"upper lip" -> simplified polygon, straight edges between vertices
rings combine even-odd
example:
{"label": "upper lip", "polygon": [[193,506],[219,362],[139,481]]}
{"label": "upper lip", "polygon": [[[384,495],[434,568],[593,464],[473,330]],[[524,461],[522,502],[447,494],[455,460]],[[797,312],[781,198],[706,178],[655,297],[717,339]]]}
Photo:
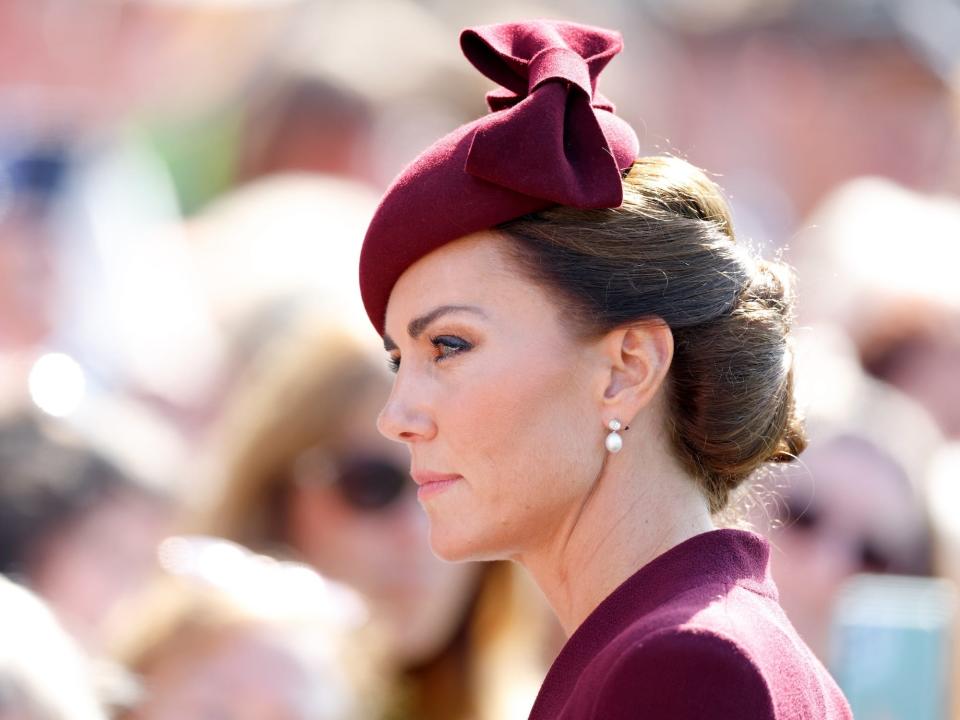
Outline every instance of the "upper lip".
{"label": "upper lip", "polygon": [[414,480],[418,485],[423,485],[433,483],[458,479],[463,477],[457,474],[447,473],[440,473],[428,470],[416,470],[411,473]]}

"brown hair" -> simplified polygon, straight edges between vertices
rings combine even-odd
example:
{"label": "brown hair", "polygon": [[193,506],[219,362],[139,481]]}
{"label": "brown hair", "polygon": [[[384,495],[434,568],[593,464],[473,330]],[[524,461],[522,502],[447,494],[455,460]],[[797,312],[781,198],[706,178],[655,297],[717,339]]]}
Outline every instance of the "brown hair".
{"label": "brown hair", "polygon": [[319,320],[306,310],[304,318],[293,321],[292,326],[259,353],[241,380],[221,422],[217,462],[223,469],[219,489],[210,500],[196,530],[221,536],[260,551],[290,551],[286,536],[288,496],[294,462],[303,451],[314,446],[330,452],[344,443],[339,431],[343,412],[366,392],[386,391],[388,384],[384,371],[348,334]]}
{"label": "brown hair", "polygon": [[786,264],[761,260],[735,242],[728,207],[718,187],[700,170],[675,157],[638,158],[623,179],[624,200],[620,208],[591,210],[557,207],[502,224],[498,229],[514,240],[514,255],[524,272],[561,297],[577,337],[596,337],[624,324],[659,318],[672,329],[675,349],[667,385],[670,435],[676,458],[700,481],[714,515],[727,508],[731,492],[764,463],[790,461],[804,449],[807,439],[793,399],[793,367],[789,332],[793,315],[793,276]]}

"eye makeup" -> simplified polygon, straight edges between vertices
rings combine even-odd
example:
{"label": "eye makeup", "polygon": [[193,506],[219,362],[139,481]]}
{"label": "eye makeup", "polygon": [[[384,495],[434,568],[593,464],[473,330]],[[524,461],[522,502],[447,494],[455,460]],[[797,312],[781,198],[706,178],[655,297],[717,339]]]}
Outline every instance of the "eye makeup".
{"label": "eye makeup", "polygon": [[[433,361],[439,363],[452,358],[473,349],[474,345],[460,336],[451,334],[432,335],[428,339],[430,345],[434,348]],[[397,354],[392,354],[387,358],[388,368],[395,373],[399,372],[401,357]]]}
{"label": "eye makeup", "polygon": [[473,347],[471,343],[456,335],[441,335],[429,338],[431,343],[436,349],[438,353],[435,357],[435,362],[439,362],[450,358],[468,351]]}

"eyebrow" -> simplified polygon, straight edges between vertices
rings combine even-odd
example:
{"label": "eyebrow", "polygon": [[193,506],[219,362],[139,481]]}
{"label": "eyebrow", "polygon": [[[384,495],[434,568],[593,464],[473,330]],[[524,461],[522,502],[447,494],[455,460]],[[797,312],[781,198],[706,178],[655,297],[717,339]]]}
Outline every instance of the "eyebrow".
{"label": "eyebrow", "polygon": [[[407,332],[411,338],[417,339],[424,329],[431,323],[438,318],[449,313],[460,312],[469,312],[487,319],[487,315],[480,307],[469,305],[441,305],[428,312],[410,321],[407,327]],[[396,343],[391,339],[389,335],[384,334],[383,339],[385,351],[391,351],[397,349]]]}

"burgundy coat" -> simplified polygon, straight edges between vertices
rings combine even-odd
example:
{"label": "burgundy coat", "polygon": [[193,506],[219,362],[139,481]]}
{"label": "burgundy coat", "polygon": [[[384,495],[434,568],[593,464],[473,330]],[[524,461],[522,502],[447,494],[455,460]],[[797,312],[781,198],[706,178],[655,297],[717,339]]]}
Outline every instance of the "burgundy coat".
{"label": "burgundy coat", "polygon": [[798,635],[778,603],[778,593],[769,569],[769,543],[761,536],[748,530],[720,529],[696,535],[653,559],[610,594],[571,636],[548,672],[529,720],[832,720],[853,718],[848,703],[832,677]]}

